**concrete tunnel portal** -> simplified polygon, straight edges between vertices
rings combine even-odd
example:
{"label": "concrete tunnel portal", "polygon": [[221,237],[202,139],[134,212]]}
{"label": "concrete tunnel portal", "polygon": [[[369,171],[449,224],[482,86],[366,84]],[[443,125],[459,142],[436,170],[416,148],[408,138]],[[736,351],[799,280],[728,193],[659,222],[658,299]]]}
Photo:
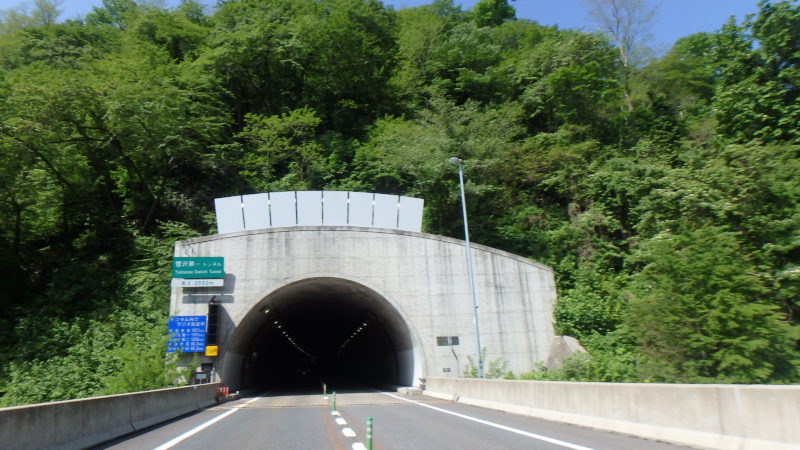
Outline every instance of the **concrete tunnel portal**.
{"label": "concrete tunnel portal", "polygon": [[230,353],[241,355],[226,372],[239,372],[240,386],[244,388],[277,389],[292,391],[318,391],[322,382],[338,390],[358,386],[407,386],[413,384],[414,365],[413,348],[408,326],[396,309],[382,296],[370,288],[346,279],[329,277],[318,277],[293,282],[274,291],[257,303],[246,316],[231,340]]}
{"label": "concrete tunnel portal", "polygon": [[[427,376],[459,377],[469,358],[478,354],[464,241],[421,232],[424,200],[395,195],[342,191],[291,191],[241,195],[215,199],[218,234],[176,241],[174,256],[186,260],[214,259],[222,276],[215,279],[173,279],[170,300],[170,317],[196,318],[207,314],[210,299],[218,301],[217,347],[200,355],[197,380],[220,381],[235,390],[249,388],[318,390],[320,381],[373,387],[413,386]],[[529,259],[475,243],[469,247],[474,262],[476,295],[480,305],[480,340],[489,360],[500,359],[508,362],[508,371],[525,372],[547,358],[554,337],[552,308],[556,297],[553,269]],[[180,356],[187,366],[192,363],[192,354]]]}

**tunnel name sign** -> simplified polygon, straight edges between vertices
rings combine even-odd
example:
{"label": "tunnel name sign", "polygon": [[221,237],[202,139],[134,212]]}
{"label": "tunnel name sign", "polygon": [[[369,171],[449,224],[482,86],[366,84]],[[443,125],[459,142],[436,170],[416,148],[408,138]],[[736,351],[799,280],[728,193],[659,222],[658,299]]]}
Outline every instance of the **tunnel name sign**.
{"label": "tunnel name sign", "polygon": [[208,279],[217,278],[224,278],[224,257],[174,257],[172,264],[172,278]]}
{"label": "tunnel name sign", "polygon": [[223,286],[224,280],[224,257],[174,257],[172,264],[172,281],[171,285],[174,287],[200,287]]}

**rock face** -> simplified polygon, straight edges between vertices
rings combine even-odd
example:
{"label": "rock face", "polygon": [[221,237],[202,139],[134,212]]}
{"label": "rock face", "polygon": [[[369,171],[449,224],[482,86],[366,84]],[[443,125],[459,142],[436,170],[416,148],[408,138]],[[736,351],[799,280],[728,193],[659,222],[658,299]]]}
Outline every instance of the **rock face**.
{"label": "rock face", "polygon": [[565,360],[576,353],[586,353],[586,350],[584,349],[576,338],[569,336],[556,336],[553,340],[550,349],[548,358],[545,366],[550,370],[557,370],[563,367],[564,360]]}

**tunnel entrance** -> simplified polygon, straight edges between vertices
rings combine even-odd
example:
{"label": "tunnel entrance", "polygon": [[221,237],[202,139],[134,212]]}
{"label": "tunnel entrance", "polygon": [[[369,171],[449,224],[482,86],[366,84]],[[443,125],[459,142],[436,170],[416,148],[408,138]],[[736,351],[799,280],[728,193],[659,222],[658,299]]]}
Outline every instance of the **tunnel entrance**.
{"label": "tunnel entrance", "polygon": [[226,359],[226,363],[240,364],[241,388],[256,388],[289,392],[318,392],[323,381],[331,389],[343,390],[366,387],[409,386],[413,384],[414,363],[413,348],[408,327],[396,309],[384,298],[373,290],[352,281],[338,278],[313,278],[294,282],[275,291],[258,303],[243,320],[231,340],[228,351],[240,357]]}

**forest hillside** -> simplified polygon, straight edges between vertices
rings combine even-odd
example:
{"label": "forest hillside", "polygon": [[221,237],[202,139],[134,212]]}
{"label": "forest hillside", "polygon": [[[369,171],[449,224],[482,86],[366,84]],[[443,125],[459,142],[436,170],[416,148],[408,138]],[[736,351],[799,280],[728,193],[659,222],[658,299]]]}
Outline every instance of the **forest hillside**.
{"label": "forest hillside", "polygon": [[659,57],[640,56],[619,36],[579,32],[517,19],[508,0],[480,0],[472,10],[463,10],[450,0],[436,0],[425,6],[394,11],[377,0],[221,0],[213,14],[189,0],[170,10],[131,0],[106,0],[81,20],[60,20],[54,1],[36,0],[27,11],[6,10],[0,22],[0,256],[0,406],[162,387],[175,381],[174,367],[164,354],[172,246],[177,239],[215,233],[214,197],[282,190],[354,190],[425,198],[424,232],[462,238],[457,174],[448,157],[463,157],[472,240],[552,265],[557,278],[556,332],[578,338],[589,352],[556,372],[534,367],[527,374],[496,374],[531,379],[711,383],[796,383],[800,381],[800,46],[800,1],[760,1],[758,13],[744,21],[721,23],[717,32],[688,35]]}

